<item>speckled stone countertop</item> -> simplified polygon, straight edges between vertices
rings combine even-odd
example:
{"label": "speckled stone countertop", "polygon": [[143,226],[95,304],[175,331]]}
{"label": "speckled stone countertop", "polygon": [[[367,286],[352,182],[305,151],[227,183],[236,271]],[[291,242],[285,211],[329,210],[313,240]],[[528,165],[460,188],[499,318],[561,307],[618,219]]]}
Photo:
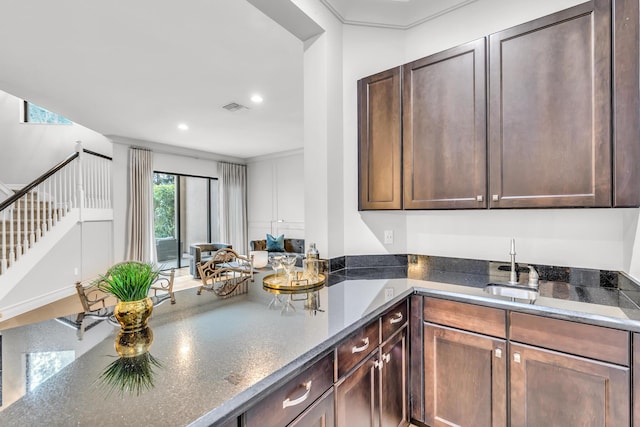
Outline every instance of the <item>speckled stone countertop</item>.
{"label": "speckled stone countertop", "polygon": [[[149,352],[162,366],[153,368],[153,387],[137,395],[110,393],[99,378],[106,367],[117,358],[114,341],[118,328],[106,321],[95,323],[79,341],[76,331],[58,319],[2,331],[3,409],[0,413],[0,425],[21,426],[46,425],[50,426],[151,425],[156,426],[211,425],[247,410],[251,400],[266,395],[285,379],[301,371],[332,348],[354,330],[375,318],[394,303],[415,293],[579,321],[640,332],[640,309],[618,290],[607,297],[606,304],[595,303],[592,295],[550,282],[541,281],[541,295],[533,305],[492,296],[483,291],[483,278],[441,276],[424,280],[396,278],[349,279],[321,289],[314,297],[320,302],[317,310],[305,309],[305,301],[294,301],[295,311],[282,312],[280,307],[268,307],[275,296],[263,290],[258,276],[247,294],[223,300],[206,291],[198,297],[194,288],[176,293],[177,305],[165,303],[155,308],[150,323],[154,338]],[[61,360],[64,353],[71,359],[65,367]]]}

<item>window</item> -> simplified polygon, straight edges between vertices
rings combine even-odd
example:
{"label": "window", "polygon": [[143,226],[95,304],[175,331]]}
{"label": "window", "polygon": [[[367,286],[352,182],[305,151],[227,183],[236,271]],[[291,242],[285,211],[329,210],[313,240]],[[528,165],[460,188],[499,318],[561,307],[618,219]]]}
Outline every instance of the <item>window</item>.
{"label": "window", "polygon": [[33,391],[41,384],[64,368],[75,360],[75,351],[71,350],[65,351],[41,352],[26,353],[26,375],[27,389],[29,392]]}
{"label": "window", "polygon": [[74,123],[66,118],[60,115],[47,110],[25,100],[23,103],[22,123],[47,124],[58,124],[69,125]]}

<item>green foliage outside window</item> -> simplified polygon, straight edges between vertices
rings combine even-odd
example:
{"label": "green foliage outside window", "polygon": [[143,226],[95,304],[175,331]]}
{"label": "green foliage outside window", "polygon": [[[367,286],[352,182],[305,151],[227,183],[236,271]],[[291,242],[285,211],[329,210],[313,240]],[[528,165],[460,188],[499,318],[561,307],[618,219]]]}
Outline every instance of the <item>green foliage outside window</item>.
{"label": "green foliage outside window", "polygon": [[166,183],[164,184],[158,184],[154,185],[154,195],[155,237],[158,238],[175,237],[175,183]]}

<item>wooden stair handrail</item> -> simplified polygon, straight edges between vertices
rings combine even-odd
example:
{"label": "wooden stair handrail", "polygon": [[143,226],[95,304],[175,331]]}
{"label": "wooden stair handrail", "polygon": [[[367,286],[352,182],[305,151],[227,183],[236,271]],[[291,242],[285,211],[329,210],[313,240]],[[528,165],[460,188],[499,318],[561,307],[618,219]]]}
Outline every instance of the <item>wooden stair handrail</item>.
{"label": "wooden stair handrail", "polygon": [[[46,172],[29,184],[20,190],[16,191],[12,196],[0,203],[0,211],[4,210],[25,195],[34,188],[45,181],[50,177],[70,163],[79,156],[79,152],[75,152]],[[86,149],[82,149],[85,153],[109,160],[113,158]]]}

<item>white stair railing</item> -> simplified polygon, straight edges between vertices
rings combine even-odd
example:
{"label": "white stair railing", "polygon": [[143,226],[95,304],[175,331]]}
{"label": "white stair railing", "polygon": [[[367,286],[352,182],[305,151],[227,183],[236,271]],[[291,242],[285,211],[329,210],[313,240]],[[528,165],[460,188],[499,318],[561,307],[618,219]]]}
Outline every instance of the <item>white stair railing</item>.
{"label": "white stair railing", "polygon": [[112,209],[111,190],[111,158],[83,149],[79,141],[76,147],[76,152],[28,185],[0,203],[0,274],[4,274],[10,268],[51,229],[73,209],[79,209],[81,219],[83,209]]}

